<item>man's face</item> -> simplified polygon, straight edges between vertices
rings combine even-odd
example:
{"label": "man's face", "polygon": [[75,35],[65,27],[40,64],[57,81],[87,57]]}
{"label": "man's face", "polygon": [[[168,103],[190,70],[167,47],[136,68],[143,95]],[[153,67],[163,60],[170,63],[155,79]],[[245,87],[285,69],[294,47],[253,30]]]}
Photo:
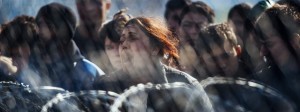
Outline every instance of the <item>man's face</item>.
{"label": "man's face", "polygon": [[244,26],[244,19],[236,12],[234,13],[233,14],[231,19],[230,17],[229,23],[233,29],[234,31],[237,35],[238,36],[242,38],[244,37],[244,29],[245,31]]}
{"label": "man's face", "polygon": [[171,30],[171,31],[176,32],[178,31],[179,26],[179,22],[180,18],[179,17],[182,10],[183,9],[178,9],[176,10],[170,11],[170,12],[167,18],[166,17],[167,23],[168,25]]}
{"label": "man's face", "polygon": [[229,23],[229,24],[232,28],[236,35],[237,41],[238,39],[238,44],[242,46],[244,46],[244,44],[247,44],[242,41],[245,40],[245,31],[244,24],[245,26],[244,19],[236,12],[234,13],[233,14],[232,18],[230,18]]}
{"label": "man's face", "polygon": [[108,10],[106,1],[102,0],[78,0],[77,5],[77,9],[80,17],[83,22],[88,25],[96,24],[100,24],[100,26],[105,19],[106,11]]}
{"label": "man's face", "polygon": [[212,52],[211,53],[204,51],[201,53],[202,59],[203,57],[204,64],[209,72],[214,75],[219,75],[232,76],[236,74],[238,70],[238,60],[237,53],[235,49],[229,42],[230,41],[225,41],[224,45],[222,46],[216,45],[218,44],[213,44],[209,46],[212,50]]}
{"label": "man's face", "polygon": [[187,38],[187,37],[192,39],[195,40],[198,38],[198,35],[200,31],[200,29],[208,25],[209,23],[207,18],[203,15],[196,13],[190,12],[186,14],[183,18],[180,26],[180,30],[182,34],[183,38]]}

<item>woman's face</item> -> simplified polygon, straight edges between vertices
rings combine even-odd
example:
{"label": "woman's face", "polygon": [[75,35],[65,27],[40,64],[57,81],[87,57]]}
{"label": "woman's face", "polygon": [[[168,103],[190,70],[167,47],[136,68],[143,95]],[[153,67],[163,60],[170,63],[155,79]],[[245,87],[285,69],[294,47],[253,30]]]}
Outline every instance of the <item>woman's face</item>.
{"label": "woman's face", "polygon": [[121,38],[122,44],[120,47],[120,51],[121,61],[124,69],[128,72],[134,72],[139,74],[140,73],[145,73],[148,67],[149,70],[149,66],[147,65],[152,65],[152,59],[153,55],[152,54],[153,48],[150,44],[149,38],[137,25],[133,24],[129,24],[123,30]]}
{"label": "woman's face", "polygon": [[106,36],[105,43],[105,51],[114,69],[117,70],[121,69],[122,66],[120,66],[121,62],[119,51],[119,45],[121,44],[114,42],[113,42],[107,37]]}
{"label": "woman's face", "polygon": [[264,41],[263,45],[267,48],[270,53],[270,54],[274,60],[277,64],[277,65],[281,67],[282,66],[286,65],[288,61],[289,60],[291,59],[291,55],[292,55],[287,46],[278,32],[277,29],[275,29],[271,22],[268,21],[271,21],[267,19],[263,19],[259,21],[258,24],[262,31],[264,36]]}

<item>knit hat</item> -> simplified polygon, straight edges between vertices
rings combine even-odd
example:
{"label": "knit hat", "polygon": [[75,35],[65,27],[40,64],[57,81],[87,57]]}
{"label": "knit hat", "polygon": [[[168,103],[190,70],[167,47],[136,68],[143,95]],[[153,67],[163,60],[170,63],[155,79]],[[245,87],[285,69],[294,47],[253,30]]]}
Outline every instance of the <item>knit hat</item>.
{"label": "knit hat", "polygon": [[74,14],[71,9],[65,6],[58,3],[52,3],[44,6],[40,9],[36,17],[36,20],[38,20],[42,18],[46,23],[51,31],[55,31],[55,29],[57,29],[63,25],[67,25],[67,27],[69,30],[71,34],[69,39],[72,39],[73,35],[74,36],[76,25],[76,18]]}

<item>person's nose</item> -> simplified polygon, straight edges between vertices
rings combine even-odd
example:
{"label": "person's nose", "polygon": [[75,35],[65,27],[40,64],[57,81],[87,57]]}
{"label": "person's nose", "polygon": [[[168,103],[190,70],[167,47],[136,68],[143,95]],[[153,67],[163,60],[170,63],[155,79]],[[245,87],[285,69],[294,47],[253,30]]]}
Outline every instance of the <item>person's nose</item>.
{"label": "person's nose", "polygon": [[195,26],[191,27],[190,32],[193,33],[197,32],[197,27],[194,25]]}
{"label": "person's nose", "polygon": [[119,57],[120,56],[119,47],[121,46],[116,46],[118,47],[114,48],[115,55]]}
{"label": "person's nose", "polygon": [[120,48],[121,51],[126,50],[128,49],[129,45],[128,41],[125,40],[121,43]]}
{"label": "person's nose", "polygon": [[189,30],[191,31],[189,31],[191,35],[196,35],[199,31],[200,30],[198,26],[197,25],[193,25]]}

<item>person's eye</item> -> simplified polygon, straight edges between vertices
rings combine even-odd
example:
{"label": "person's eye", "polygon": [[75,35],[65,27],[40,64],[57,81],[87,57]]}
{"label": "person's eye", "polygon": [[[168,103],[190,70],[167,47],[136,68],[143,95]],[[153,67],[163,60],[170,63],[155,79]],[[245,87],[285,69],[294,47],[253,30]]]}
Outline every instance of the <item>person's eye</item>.
{"label": "person's eye", "polygon": [[129,41],[134,41],[138,39],[136,35],[130,35],[128,38]]}
{"label": "person's eye", "polygon": [[110,50],[114,48],[110,45],[107,45],[105,48],[108,50]]}
{"label": "person's eye", "polygon": [[188,23],[183,23],[183,27],[188,28],[192,27],[192,24]]}

